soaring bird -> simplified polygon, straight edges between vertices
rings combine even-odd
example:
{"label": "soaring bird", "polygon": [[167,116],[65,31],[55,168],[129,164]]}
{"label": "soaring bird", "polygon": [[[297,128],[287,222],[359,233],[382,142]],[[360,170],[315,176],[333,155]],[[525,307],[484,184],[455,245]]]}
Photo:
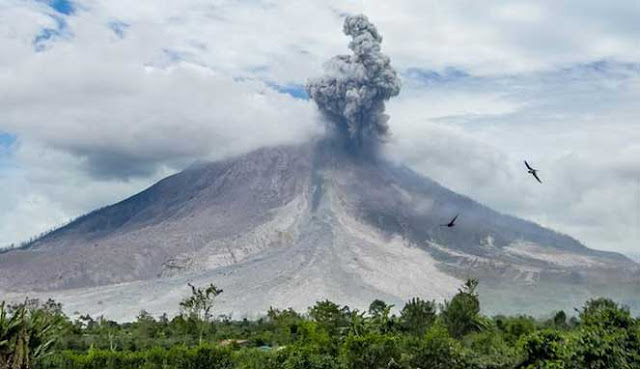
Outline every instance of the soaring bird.
{"label": "soaring bird", "polygon": [[449,223],[445,224],[441,224],[440,226],[445,226],[450,228],[455,226],[455,222],[458,217],[458,214],[456,214],[456,215]]}
{"label": "soaring bird", "polygon": [[538,170],[533,168],[528,164],[526,160],[524,162],[528,170],[528,173],[532,174],[539,183],[543,183],[542,182],[538,176],[537,174]]}

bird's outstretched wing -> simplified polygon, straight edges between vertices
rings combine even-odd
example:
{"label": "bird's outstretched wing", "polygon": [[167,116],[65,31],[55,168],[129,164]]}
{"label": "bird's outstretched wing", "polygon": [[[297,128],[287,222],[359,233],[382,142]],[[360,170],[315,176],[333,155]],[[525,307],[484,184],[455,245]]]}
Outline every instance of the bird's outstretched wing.
{"label": "bird's outstretched wing", "polygon": [[527,161],[525,160],[524,162],[526,166],[529,170],[533,170],[533,168],[529,165]]}
{"label": "bird's outstretched wing", "polygon": [[457,219],[459,214],[455,214],[457,215],[451,220],[450,224],[454,224],[456,220]]}
{"label": "bird's outstretched wing", "polygon": [[534,171],[532,174],[536,179],[539,183],[543,183],[542,182],[538,176],[537,173],[537,171]]}

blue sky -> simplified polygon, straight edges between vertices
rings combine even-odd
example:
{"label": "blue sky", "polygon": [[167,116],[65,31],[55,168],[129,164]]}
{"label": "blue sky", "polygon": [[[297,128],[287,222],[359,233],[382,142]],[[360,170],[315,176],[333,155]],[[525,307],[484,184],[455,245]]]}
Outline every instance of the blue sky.
{"label": "blue sky", "polygon": [[[0,163],[0,231],[0,245],[17,242],[100,206],[115,202],[198,160],[214,160],[271,144],[299,142],[322,130],[322,122],[303,87],[307,79],[321,74],[323,63],[334,55],[347,53],[347,39],[341,32],[343,14],[365,12],[384,36],[382,48],[402,77],[403,89],[388,105],[392,135],[387,147],[388,155],[453,189],[500,210],[573,235],[591,247],[632,252],[638,244],[632,195],[639,172],[640,130],[636,117],[640,114],[640,8],[631,2],[567,1],[489,1],[475,4],[464,1],[309,1],[250,2],[194,0],[170,2],[110,0],[72,1],[33,1],[11,0],[0,3],[0,96]],[[541,188],[521,174],[523,157],[539,165],[546,184]]]}
{"label": "blue sky", "polygon": [[12,146],[16,140],[15,136],[4,132],[0,132],[0,175],[2,175],[2,172],[9,162],[10,158],[11,150]]}
{"label": "blue sky", "polygon": [[266,84],[278,92],[287,94],[295,98],[299,99],[308,100],[309,97],[303,85],[281,85],[271,82]]}
{"label": "blue sky", "polygon": [[15,135],[3,132],[0,131],[0,146],[7,148],[11,146],[15,141],[16,139]]}
{"label": "blue sky", "polygon": [[57,37],[65,37],[68,32],[65,16],[73,15],[74,11],[74,7],[72,3],[66,0],[40,0],[40,2],[45,4],[54,11],[48,14],[55,25],[54,27],[48,27],[42,28],[38,34],[34,38],[33,42],[35,50],[39,52],[44,50],[46,46],[46,42]]}
{"label": "blue sky", "polygon": [[74,7],[73,2],[66,0],[41,0],[41,2],[46,4],[52,8],[52,9],[61,14],[66,15],[70,15],[74,13]]}

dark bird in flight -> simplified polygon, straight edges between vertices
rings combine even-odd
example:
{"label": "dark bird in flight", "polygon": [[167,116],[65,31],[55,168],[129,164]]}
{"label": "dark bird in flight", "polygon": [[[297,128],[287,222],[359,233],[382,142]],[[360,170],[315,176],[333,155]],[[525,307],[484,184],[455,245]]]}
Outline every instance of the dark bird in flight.
{"label": "dark bird in flight", "polygon": [[532,174],[539,183],[543,183],[542,182],[538,176],[537,174],[538,170],[533,168],[528,164],[526,160],[524,162],[528,170],[528,173]]}
{"label": "dark bird in flight", "polygon": [[455,222],[458,217],[458,213],[449,223],[445,224],[441,224],[440,226],[445,226],[450,228],[455,226]]}

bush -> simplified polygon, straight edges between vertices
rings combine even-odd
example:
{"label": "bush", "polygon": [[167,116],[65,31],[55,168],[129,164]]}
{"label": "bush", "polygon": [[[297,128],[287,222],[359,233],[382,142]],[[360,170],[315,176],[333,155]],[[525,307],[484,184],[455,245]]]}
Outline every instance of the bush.
{"label": "bush", "polygon": [[287,369],[338,369],[339,365],[334,356],[327,354],[323,354],[311,348],[303,346],[298,346],[285,351],[281,355],[284,360],[283,365],[278,368]]}
{"label": "bush", "polygon": [[345,367],[351,369],[367,369],[388,368],[400,360],[400,351],[397,339],[392,336],[376,333],[373,333],[362,336],[351,336],[347,338],[343,346],[341,356]]}
{"label": "bush", "polygon": [[128,351],[119,351],[115,352],[102,350],[90,350],[86,355],[80,355],[67,351],[51,357],[43,362],[42,368],[73,369],[130,369],[134,368],[155,369],[173,368],[178,369],[229,369],[235,366],[231,351],[227,349],[205,344],[194,348],[188,348],[181,346],[177,346],[168,350],[158,347],[143,351],[132,352]]}
{"label": "bush", "polygon": [[426,334],[424,338],[414,341],[409,344],[409,350],[410,356],[407,361],[408,365],[413,368],[448,369],[459,369],[468,368],[468,363],[461,344],[451,337],[447,329],[440,325],[434,325]]}
{"label": "bush", "polygon": [[533,333],[523,338],[521,345],[524,357],[519,367],[526,368],[556,368],[560,369],[565,367],[565,352],[564,348],[565,342],[563,338],[558,332],[550,330],[545,330]]}

